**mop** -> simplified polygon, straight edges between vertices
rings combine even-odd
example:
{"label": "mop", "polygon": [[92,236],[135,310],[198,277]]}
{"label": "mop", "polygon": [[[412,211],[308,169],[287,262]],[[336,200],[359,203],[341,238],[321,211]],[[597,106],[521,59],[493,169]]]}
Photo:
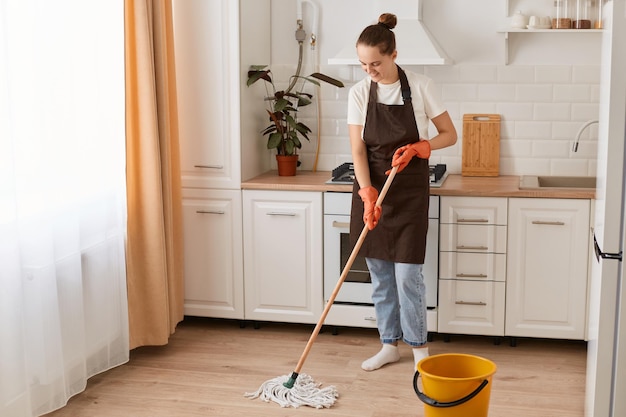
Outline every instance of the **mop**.
{"label": "mop", "polygon": [[[306,359],[319,333],[339,291],[359,251],[368,232],[367,224],[365,225],[349,257],[338,281],[319,319],[293,372],[289,375],[283,375],[264,382],[257,391],[245,393],[244,397],[252,399],[259,398],[266,402],[274,401],[282,407],[290,407],[297,408],[303,405],[318,408],[328,408],[332,406],[338,397],[338,392],[334,386],[321,388],[321,384],[315,382],[309,375],[300,373]],[[398,166],[392,168],[388,177],[385,182],[376,202],[376,206],[380,207],[398,169]]]}

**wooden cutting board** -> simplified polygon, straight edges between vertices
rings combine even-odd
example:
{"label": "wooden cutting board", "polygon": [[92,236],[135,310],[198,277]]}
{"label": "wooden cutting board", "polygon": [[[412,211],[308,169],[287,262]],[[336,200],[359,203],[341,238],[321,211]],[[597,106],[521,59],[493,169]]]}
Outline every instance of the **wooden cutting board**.
{"label": "wooden cutting board", "polygon": [[500,114],[464,114],[463,119],[462,160],[462,176],[499,176],[500,141]]}

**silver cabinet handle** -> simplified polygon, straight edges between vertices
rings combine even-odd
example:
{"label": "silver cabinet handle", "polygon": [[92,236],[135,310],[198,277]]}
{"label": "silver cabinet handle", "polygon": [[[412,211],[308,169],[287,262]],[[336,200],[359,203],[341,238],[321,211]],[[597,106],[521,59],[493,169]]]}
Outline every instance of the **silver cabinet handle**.
{"label": "silver cabinet handle", "polygon": [[284,212],[269,212],[265,215],[272,216],[287,216],[292,217],[296,216],[296,213]]}
{"label": "silver cabinet handle", "polygon": [[466,305],[481,306],[485,306],[488,305],[484,302],[472,302],[460,301],[456,301],[455,304],[460,305]]}
{"label": "silver cabinet handle", "polygon": [[197,210],[196,213],[199,214],[217,214],[221,215],[225,214],[225,212],[220,210]]}
{"label": "silver cabinet handle", "polygon": [[347,228],[351,225],[350,224],[349,222],[345,222],[333,221],[332,223],[332,227],[341,228]]}
{"label": "silver cabinet handle", "polygon": [[195,168],[208,169],[222,169],[224,168],[223,165],[194,165]]}
{"label": "silver cabinet handle", "polygon": [[471,246],[461,245],[457,245],[456,249],[461,250],[488,250],[488,247],[484,246]]}
{"label": "silver cabinet handle", "polygon": [[488,223],[489,220],[487,219],[474,219],[458,218],[457,221],[459,223]]}
{"label": "silver cabinet handle", "polygon": [[455,277],[462,278],[466,278],[470,277],[479,278],[485,278],[489,277],[485,274],[470,274],[460,273],[455,275],[457,276]]}
{"label": "silver cabinet handle", "polygon": [[364,317],[364,320],[368,321],[372,321],[375,322],[376,320],[376,318],[375,317],[367,316],[369,317]]}
{"label": "silver cabinet handle", "polygon": [[565,223],[560,221],[532,221],[532,224],[541,225],[555,225],[560,226],[565,225]]}

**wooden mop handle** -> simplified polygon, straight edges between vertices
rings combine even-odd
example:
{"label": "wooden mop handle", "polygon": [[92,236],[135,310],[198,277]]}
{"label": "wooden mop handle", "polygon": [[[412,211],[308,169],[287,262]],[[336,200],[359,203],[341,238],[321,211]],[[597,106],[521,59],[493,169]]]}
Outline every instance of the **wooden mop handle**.
{"label": "wooden mop handle", "polygon": [[[367,224],[365,225],[349,257],[337,283],[326,305],[318,322],[311,335],[295,369],[293,374],[298,374],[302,368],[307,357],[319,333],[339,291],[348,274],[368,232]],[[398,166],[394,166],[385,182],[376,202],[376,206],[381,206],[384,199],[398,170]]]}

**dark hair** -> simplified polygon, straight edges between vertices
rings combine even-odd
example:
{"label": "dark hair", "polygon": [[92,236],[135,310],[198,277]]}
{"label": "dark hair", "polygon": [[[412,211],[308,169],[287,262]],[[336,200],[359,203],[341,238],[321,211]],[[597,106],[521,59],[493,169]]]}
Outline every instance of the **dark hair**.
{"label": "dark hair", "polygon": [[361,44],[374,47],[378,47],[381,54],[386,55],[391,55],[396,49],[396,45],[395,36],[392,30],[397,26],[397,18],[394,14],[388,13],[384,13],[379,16],[378,23],[366,27],[361,33],[357,41],[356,45]]}

